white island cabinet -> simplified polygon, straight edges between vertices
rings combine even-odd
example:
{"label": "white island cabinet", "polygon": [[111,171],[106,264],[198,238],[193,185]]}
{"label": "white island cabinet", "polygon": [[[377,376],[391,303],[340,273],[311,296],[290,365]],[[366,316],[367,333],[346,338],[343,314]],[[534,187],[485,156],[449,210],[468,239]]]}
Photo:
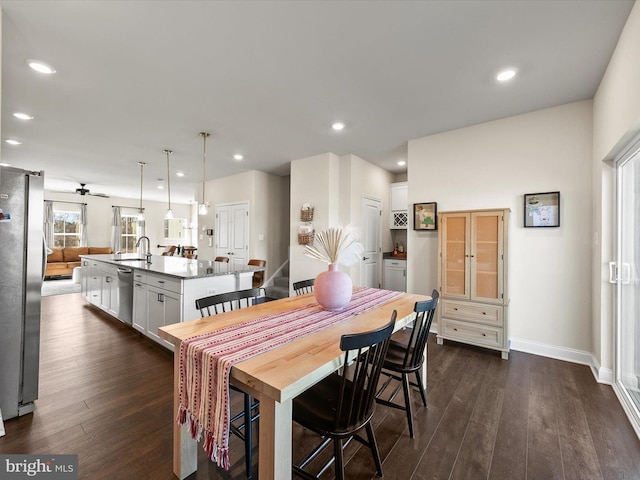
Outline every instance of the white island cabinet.
{"label": "white island cabinet", "polygon": [[113,315],[117,316],[113,306],[126,286],[116,283],[117,288],[112,288],[114,273],[119,266],[133,270],[133,283],[130,287],[132,291],[128,298],[132,298],[132,327],[169,349],[173,350],[173,345],[158,336],[158,327],[199,318],[200,314],[195,305],[196,299],[211,295],[252,288],[252,280],[253,272],[264,268],[251,266],[235,266],[225,263],[195,260],[178,257],[153,256],[150,264],[122,255],[89,255],[83,257],[82,267],[88,270],[82,274],[88,280],[82,284],[84,295],[87,301]]}

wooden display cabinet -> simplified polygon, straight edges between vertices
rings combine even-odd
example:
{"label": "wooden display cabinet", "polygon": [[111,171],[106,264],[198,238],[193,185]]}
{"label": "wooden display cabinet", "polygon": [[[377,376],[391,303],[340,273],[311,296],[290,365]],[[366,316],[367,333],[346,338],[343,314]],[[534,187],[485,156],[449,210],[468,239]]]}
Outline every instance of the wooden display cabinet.
{"label": "wooden display cabinet", "polygon": [[509,209],[455,211],[439,213],[439,257],[438,280],[441,302],[437,312],[439,329],[438,343],[442,345],[444,338],[498,350],[502,352],[502,358],[507,359],[509,350],[507,312],[508,303],[507,286],[507,249]]}

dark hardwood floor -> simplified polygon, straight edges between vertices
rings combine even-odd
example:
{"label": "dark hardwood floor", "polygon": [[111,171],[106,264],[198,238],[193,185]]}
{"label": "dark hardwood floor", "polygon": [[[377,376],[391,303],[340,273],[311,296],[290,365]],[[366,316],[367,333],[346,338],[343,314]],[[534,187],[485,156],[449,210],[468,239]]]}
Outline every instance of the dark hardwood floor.
{"label": "dark hardwood floor", "polygon": [[[588,367],[512,351],[507,362],[496,353],[448,342],[439,347],[431,337],[428,352],[428,409],[415,402],[415,439],[409,438],[404,412],[378,406],[373,420],[386,480],[451,479],[640,479],[640,443],[610,387],[596,383]],[[5,422],[6,436],[0,439],[0,453],[78,454],[80,479],[173,479],[172,470],[172,354],[97,309],[86,305],[80,294],[43,297],[40,396],[35,413]],[[224,472],[209,462],[199,447],[199,469],[192,479],[244,479],[243,445],[239,439],[231,437],[232,470]],[[353,443],[347,447],[347,479],[377,479],[369,450]],[[297,427],[294,431],[294,460],[299,460],[315,443],[317,437]],[[333,478],[329,471],[322,478]]]}

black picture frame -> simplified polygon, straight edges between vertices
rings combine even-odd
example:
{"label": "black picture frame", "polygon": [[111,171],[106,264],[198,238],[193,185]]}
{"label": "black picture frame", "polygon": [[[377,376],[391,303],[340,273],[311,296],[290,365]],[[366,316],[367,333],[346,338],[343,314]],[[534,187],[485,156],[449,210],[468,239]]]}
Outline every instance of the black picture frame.
{"label": "black picture frame", "polygon": [[413,229],[417,231],[437,231],[437,202],[425,202],[413,204]]}
{"label": "black picture frame", "polygon": [[524,194],[524,228],[537,228],[560,227],[560,191],[555,192],[548,192]]}

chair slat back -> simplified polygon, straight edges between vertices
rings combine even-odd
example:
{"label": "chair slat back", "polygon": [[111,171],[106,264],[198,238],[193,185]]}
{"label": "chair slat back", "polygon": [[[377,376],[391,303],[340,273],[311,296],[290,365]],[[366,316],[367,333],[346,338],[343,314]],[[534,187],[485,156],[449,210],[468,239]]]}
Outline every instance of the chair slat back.
{"label": "chair slat back", "polygon": [[260,288],[254,288],[245,290],[231,292],[200,298],[195,301],[196,308],[200,311],[202,317],[205,317],[250,306],[255,305],[260,294]]}
{"label": "chair slat back", "polygon": [[416,369],[420,367],[424,360],[424,353],[430,329],[438,302],[439,296],[437,291],[433,290],[431,295],[432,299],[427,301],[417,302],[414,307],[414,312],[416,312],[416,317],[413,323],[413,327],[410,339],[408,343],[403,364],[405,369]]}
{"label": "chair slat back", "polygon": [[345,363],[340,375],[340,390],[334,423],[335,431],[348,431],[365,423],[373,414],[376,389],[382,367],[396,319],[397,313],[394,309],[389,324],[377,330],[355,334],[343,335],[341,339],[340,347],[345,353]]}
{"label": "chair slat back", "polygon": [[214,261],[217,262],[229,263],[229,257],[220,256],[216,256],[218,257],[215,257]]}
{"label": "chair slat back", "polygon": [[296,295],[301,295],[313,292],[314,288],[315,278],[312,279],[304,280],[293,283],[293,289]]}

